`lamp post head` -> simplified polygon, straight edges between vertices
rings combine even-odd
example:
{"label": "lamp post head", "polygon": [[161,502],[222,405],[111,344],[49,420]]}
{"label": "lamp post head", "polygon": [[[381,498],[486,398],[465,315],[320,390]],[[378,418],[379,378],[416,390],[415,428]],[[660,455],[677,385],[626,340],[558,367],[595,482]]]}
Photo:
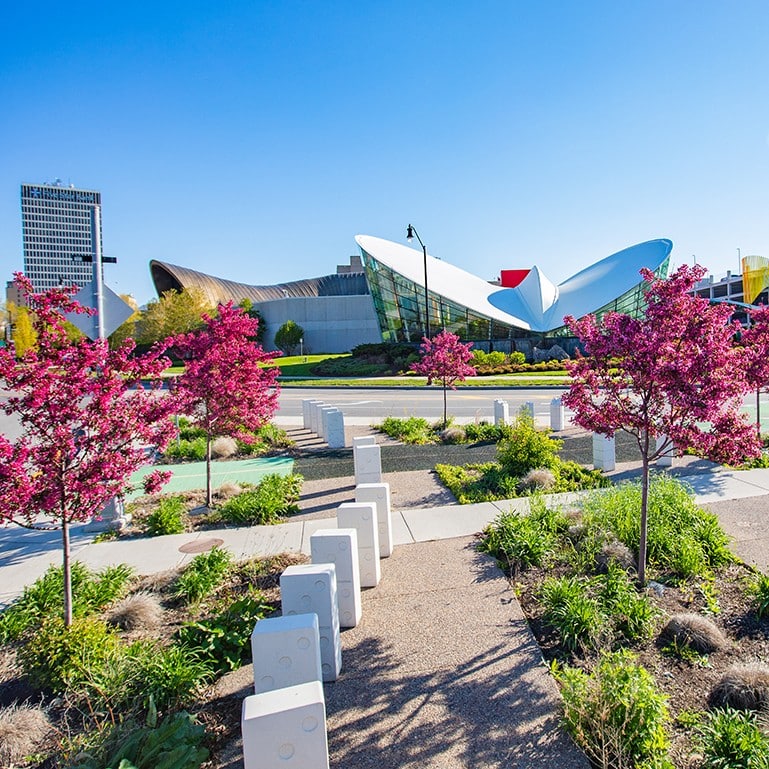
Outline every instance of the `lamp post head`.
{"label": "lamp post head", "polygon": [[406,238],[408,242],[409,242],[413,241],[414,235],[413,227],[410,223],[407,228],[407,233]]}

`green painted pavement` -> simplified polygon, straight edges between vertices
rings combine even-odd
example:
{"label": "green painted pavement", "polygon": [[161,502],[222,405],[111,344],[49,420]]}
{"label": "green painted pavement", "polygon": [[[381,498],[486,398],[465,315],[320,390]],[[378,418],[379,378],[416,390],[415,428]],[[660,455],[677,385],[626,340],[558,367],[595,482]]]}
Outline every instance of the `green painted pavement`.
{"label": "green painted pavement", "polygon": [[[227,482],[258,484],[268,474],[290,475],[293,471],[294,459],[286,457],[267,457],[233,461],[216,461],[211,464],[212,487],[216,488]],[[136,490],[126,494],[128,499],[143,495],[142,483],[145,476],[157,471],[172,471],[172,477],[162,490],[164,494],[205,488],[206,480],[206,463],[203,461],[190,463],[147,466],[135,472],[131,477],[131,484]]]}

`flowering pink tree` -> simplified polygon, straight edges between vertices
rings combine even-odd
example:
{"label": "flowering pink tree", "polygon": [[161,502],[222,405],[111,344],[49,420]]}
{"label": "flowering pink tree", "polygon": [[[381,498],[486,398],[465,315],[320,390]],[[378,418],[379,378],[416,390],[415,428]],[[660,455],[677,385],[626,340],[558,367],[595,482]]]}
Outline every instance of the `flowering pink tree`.
{"label": "flowering pink tree", "polygon": [[570,316],[564,319],[583,345],[585,353],[567,364],[573,382],[562,402],[576,413],[574,421],[583,428],[611,437],[622,429],[636,438],[642,460],[642,493],[638,565],[639,582],[645,582],[649,464],[673,448],[682,451],[690,449],[715,461],[735,463],[756,455],[759,449],[753,428],[738,410],[748,389],[743,357],[733,343],[734,327],[728,325],[732,310],[724,304],[711,304],[689,292],[706,271],[701,267],[682,266],[666,280],[657,280],[648,269],[640,272],[647,283],[645,317],[637,319],[618,313],[607,313],[599,324],[593,315],[577,320]]}
{"label": "flowering pink tree", "polygon": [[269,422],[277,409],[279,388],[276,380],[280,372],[276,366],[263,366],[278,355],[266,352],[253,340],[257,337],[258,321],[230,303],[219,306],[217,317],[203,315],[203,330],[175,337],[171,342],[186,361],[185,372],[176,380],[176,391],[181,410],[189,415],[194,423],[205,430],[207,438],[206,463],[206,505],[212,504],[211,472],[211,442],[215,435],[230,434],[248,442],[254,440],[253,432]]}
{"label": "flowering pink tree", "polygon": [[477,375],[475,368],[467,363],[472,357],[470,350],[472,343],[462,343],[458,336],[444,329],[432,339],[424,338],[420,348],[421,360],[412,364],[410,368],[415,372],[427,376],[427,384],[431,385],[436,380],[443,386],[443,425],[447,425],[447,388],[456,389],[455,385],[456,381],[464,381],[465,377]]}
{"label": "flowering pink tree", "polygon": [[[64,619],[67,626],[72,622],[72,602],[69,525],[96,516],[111,498],[122,493],[132,472],[147,462],[146,445],[164,448],[173,435],[172,400],[154,392],[160,385],[159,375],[168,365],[160,347],[143,356],[133,357],[134,341],[128,340],[118,349],[110,352],[106,340],[92,341],[86,338],[68,342],[63,312],[89,312],[71,298],[72,289],[54,289],[42,294],[33,294],[31,282],[19,273],[15,279],[34,310],[33,322],[37,338],[36,347],[28,349],[17,361],[13,346],[0,349],[0,380],[10,394],[2,409],[19,420],[23,432],[14,442],[0,434],[0,519],[31,527],[43,517],[55,519],[62,529],[64,589]],[[153,473],[144,486],[149,491],[157,489],[166,478]],[[142,380],[153,381],[147,390]]]}

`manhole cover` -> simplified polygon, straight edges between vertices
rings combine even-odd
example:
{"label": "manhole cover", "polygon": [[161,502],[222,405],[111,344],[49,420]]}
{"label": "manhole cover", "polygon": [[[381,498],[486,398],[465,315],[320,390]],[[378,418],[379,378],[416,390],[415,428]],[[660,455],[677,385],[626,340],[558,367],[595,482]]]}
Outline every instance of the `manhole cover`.
{"label": "manhole cover", "polygon": [[209,551],[215,547],[223,545],[223,540],[218,538],[208,538],[206,539],[199,539],[192,542],[186,543],[178,548],[180,552],[188,554],[197,554]]}

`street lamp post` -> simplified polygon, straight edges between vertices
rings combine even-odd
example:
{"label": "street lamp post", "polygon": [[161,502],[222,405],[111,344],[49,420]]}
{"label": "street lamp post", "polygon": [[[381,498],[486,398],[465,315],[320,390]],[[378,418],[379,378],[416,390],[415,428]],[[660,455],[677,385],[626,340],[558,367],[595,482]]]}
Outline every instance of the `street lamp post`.
{"label": "street lamp post", "polygon": [[430,336],[429,305],[428,288],[427,259],[427,253],[426,248],[415,228],[410,223],[407,228],[407,241],[411,242],[415,236],[423,249],[424,273],[424,292],[425,314],[425,335],[429,340]]}

